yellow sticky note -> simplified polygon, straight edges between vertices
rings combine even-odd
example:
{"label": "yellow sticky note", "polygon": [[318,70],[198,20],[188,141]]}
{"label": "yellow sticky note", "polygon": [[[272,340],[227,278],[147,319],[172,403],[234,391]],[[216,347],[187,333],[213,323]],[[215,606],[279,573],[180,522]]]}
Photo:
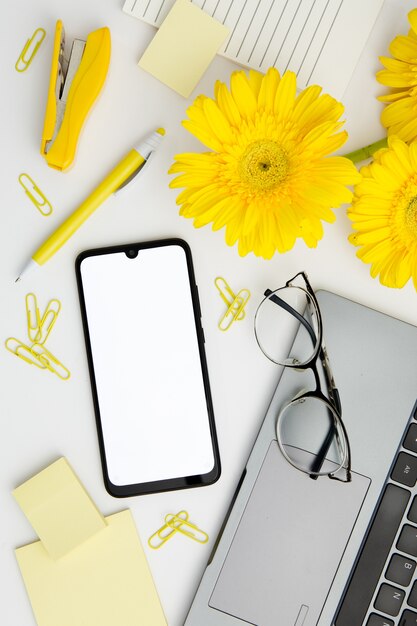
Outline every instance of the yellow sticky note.
{"label": "yellow sticky note", "polygon": [[57,461],[14,490],[13,494],[28,519],[42,542],[44,548],[53,559],[59,559],[106,527],[105,519],[100,513],[64,457]]}
{"label": "yellow sticky note", "polygon": [[196,6],[188,0],[177,0],[158,31],[138,63],[139,66],[185,97],[189,96],[195,87],[229,33],[229,29]]}
{"label": "yellow sticky note", "polygon": [[126,510],[106,518],[106,528],[60,560],[52,559],[39,541],[15,550],[16,554],[37,622],[39,626],[163,626],[167,625],[130,510]]}

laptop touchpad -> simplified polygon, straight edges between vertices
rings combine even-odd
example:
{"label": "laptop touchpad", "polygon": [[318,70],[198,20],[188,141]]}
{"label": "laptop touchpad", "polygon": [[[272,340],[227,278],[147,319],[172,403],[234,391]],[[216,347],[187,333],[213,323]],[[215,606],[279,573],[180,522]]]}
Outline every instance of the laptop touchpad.
{"label": "laptop touchpad", "polygon": [[278,448],[276,441],[272,440],[222,568],[209,603],[211,607],[252,624],[266,626],[284,625],[309,626],[316,624],[327,595],[370,483],[370,478],[353,473],[351,483],[343,483],[324,477],[314,480],[296,470],[286,462]]}

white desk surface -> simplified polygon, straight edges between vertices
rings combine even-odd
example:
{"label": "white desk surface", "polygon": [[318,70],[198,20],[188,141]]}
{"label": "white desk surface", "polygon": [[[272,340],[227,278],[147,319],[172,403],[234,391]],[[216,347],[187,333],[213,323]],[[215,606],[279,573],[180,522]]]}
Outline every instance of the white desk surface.
{"label": "white desk surface", "polygon": [[[209,227],[197,230],[190,221],[179,216],[175,200],[178,191],[169,189],[167,172],[175,153],[205,150],[180,124],[187,107],[199,92],[212,96],[215,78],[227,82],[236,65],[217,56],[189,100],[184,99],[138,68],[136,63],[155,32],[153,28],[122,13],[122,0],[36,0],[4,3],[0,24],[1,68],[1,184],[0,273],[1,295],[0,317],[1,343],[9,336],[25,337],[25,293],[35,291],[43,307],[51,297],[60,298],[63,308],[48,345],[73,372],[68,383],[24,363],[3,349],[0,358],[0,623],[4,626],[33,626],[35,622],[13,552],[14,548],[37,538],[12,496],[12,489],[60,456],[66,456],[102,512],[107,515],[130,506],[143,543],[169,626],[179,626],[183,623],[229,503],[270,400],[279,372],[258,350],[253,335],[253,314],[265,288],[276,288],[301,269],[307,271],[314,287],[330,290],[417,325],[417,295],[411,283],[401,290],[387,289],[369,276],[369,268],[355,257],[355,248],[346,240],[351,228],[343,207],[337,211],[337,223],[325,226],[325,234],[317,249],[310,250],[300,241],[291,252],[266,261],[250,255],[241,259],[236,249],[225,245],[223,231],[213,233]],[[74,270],[74,258],[83,249],[174,236],[184,238],[191,246],[200,294],[208,362],[222,465],[221,479],[210,487],[118,500],[106,494],[103,484]],[[100,26],[110,26],[112,39],[112,57],[108,80],[82,135],[74,168],[64,174],[48,169],[39,153],[56,18],[62,18],[68,38],[83,37]],[[131,147],[147,133],[161,125],[167,129],[165,141],[136,185],[108,201],[48,264],[17,285],[13,281],[37,245],[64,219]],[[413,8],[413,1],[386,0],[344,97],[350,150],[384,136],[378,117],[382,106],[374,97],[385,89],[377,84],[373,74],[380,68],[377,56],[387,53],[387,45],[396,34],[408,32],[406,13]],[[158,552],[148,549],[147,538],[160,526],[166,513],[187,509],[192,520],[209,533],[210,541],[205,547],[178,535]],[[246,286],[252,293],[245,319],[223,334],[216,326],[224,307],[212,281],[219,275],[224,276],[235,291]],[[27,199],[16,179],[21,172],[29,172],[54,205],[53,217],[42,217]],[[26,40],[38,26],[44,27],[48,35],[27,73],[18,74],[13,66]]]}

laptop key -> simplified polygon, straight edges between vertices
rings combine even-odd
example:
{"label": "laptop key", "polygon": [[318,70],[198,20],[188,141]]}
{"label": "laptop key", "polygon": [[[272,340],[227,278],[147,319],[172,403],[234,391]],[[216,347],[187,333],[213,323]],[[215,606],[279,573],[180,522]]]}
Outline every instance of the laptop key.
{"label": "laptop key", "polygon": [[399,622],[399,626],[416,626],[417,624],[417,613],[414,612],[409,610],[406,610],[402,615],[400,620]]}
{"label": "laptop key", "polygon": [[402,529],[400,536],[397,543],[396,547],[403,552],[407,553],[414,556],[417,556],[417,528],[410,525],[406,524]]}
{"label": "laptop key", "polygon": [[414,608],[417,608],[417,582],[415,582],[413,586],[410,594],[407,600],[407,603]]}
{"label": "laptop key", "polygon": [[348,587],[339,612],[335,621],[336,626],[357,626],[363,623],[384,566],[410,498],[410,492],[396,485],[389,483],[386,487],[354,572]]}
{"label": "laptop key", "polygon": [[416,567],[416,563],[413,559],[408,559],[398,554],[394,554],[392,557],[385,576],[388,580],[406,587],[410,584],[414,572]]}
{"label": "laptop key", "polygon": [[410,521],[414,523],[417,523],[417,496],[413,498],[413,502],[411,506],[407,516]]}
{"label": "laptop key", "polygon": [[384,583],[381,586],[374,604],[375,609],[395,617],[399,614],[405,595],[404,591],[400,589]]}
{"label": "laptop key", "polygon": [[394,622],[391,620],[387,618],[385,618],[380,615],[374,613],[372,614],[371,614],[367,622],[366,626],[394,626]]}
{"label": "laptop key", "polygon": [[398,457],[390,477],[395,481],[401,483],[409,487],[414,487],[417,481],[417,457],[408,454],[402,451],[398,456]]}
{"label": "laptop key", "polygon": [[417,424],[413,423],[409,426],[403,445],[403,447],[415,453],[417,453]]}

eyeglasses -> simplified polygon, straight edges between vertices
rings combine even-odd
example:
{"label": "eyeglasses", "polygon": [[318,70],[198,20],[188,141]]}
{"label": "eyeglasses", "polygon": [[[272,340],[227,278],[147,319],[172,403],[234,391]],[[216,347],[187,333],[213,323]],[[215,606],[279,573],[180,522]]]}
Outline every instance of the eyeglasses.
{"label": "eyeglasses", "polygon": [[[304,372],[314,390],[297,389],[296,380],[292,382],[293,396],[280,408],[276,423],[277,442],[283,455],[290,464],[315,479],[324,475],[343,482],[351,482],[351,460],[349,439],[343,422],[340,398],[335,383],[323,338],[322,319],[317,299],[305,273],[300,272],[280,289],[265,291],[265,297],[256,311],[254,325],[255,335],[258,345],[267,358],[273,362],[297,372]],[[296,337],[291,346],[282,342],[283,329],[288,338]],[[322,391],[327,388],[327,395]]]}

